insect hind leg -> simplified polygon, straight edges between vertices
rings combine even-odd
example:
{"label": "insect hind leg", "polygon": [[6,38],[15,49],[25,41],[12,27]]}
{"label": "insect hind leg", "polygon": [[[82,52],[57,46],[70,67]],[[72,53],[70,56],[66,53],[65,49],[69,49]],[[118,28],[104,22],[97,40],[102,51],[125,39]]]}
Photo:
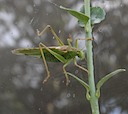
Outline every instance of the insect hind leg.
{"label": "insect hind leg", "polygon": [[42,49],[43,47],[41,43],[40,42],[39,47],[41,54],[45,67],[46,68],[47,76],[44,80],[43,83],[47,82],[47,81],[50,77],[50,71],[49,71],[47,63]]}
{"label": "insect hind leg", "polygon": [[54,30],[50,25],[48,25],[40,32],[37,28],[37,35],[40,36],[42,35],[48,30],[52,33],[55,38],[60,46],[61,46],[65,45],[63,43],[57,35]]}
{"label": "insect hind leg", "polygon": [[48,69],[48,68],[44,54],[42,48],[47,50],[48,53],[52,54],[55,58],[59,60],[60,62],[65,63],[63,67],[64,75],[65,73],[67,84],[69,80],[67,74],[67,73],[65,69],[65,67],[71,62],[69,61],[68,61],[61,55],[55,52],[48,47],[46,46],[42,43],[39,44],[41,54],[42,56],[42,58],[44,62],[46,69],[48,75],[47,76],[44,81],[45,83],[47,81],[50,76],[50,74],[48,73],[50,73]]}

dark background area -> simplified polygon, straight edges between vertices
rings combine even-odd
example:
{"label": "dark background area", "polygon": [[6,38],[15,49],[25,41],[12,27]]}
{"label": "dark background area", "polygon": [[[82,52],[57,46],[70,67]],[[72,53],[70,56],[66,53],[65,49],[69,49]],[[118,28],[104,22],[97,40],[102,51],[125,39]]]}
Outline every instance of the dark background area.
{"label": "dark background area", "polygon": [[[65,78],[62,69],[62,63],[48,63],[50,71],[52,75],[48,82],[43,85],[42,81],[46,75],[46,72],[43,63],[41,59],[25,56],[17,56],[12,54],[11,51],[12,49],[24,47],[28,48],[31,47],[38,47],[39,42],[43,42],[46,46],[58,45],[50,31],[39,38],[36,34],[36,29],[42,30],[48,24],[52,26],[58,35],[65,44],[70,33],[74,38],[84,37],[84,32],[78,25],[76,19],[64,11],[55,6],[54,3],[60,5],[74,9],[78,10],[81,8],[83,1],[71,0],[13,0],[1,0],[0,3],[0,114],[91,114],[89,102],[85,98],[85,91],[83,87],[75,80],[71,78],[71,82],[69,86],[65,86]],[[94,36],[94,43],[93,41],[94,52],[95,78],[96,82],[108,73],[113,71],[119,68],[124,68],[128,70],[128,0],[92,0],[92,6],[99,6],[104,8],[107,13],[106,18],[103,22],[95,26],[93,34]],[[121,73],[117,76],[108,81],[101,89],[101,97],[99,100],[101,114],[128,114],[128,71],[124,72],[126,73]],[[80,77],[80,78],[84,78],[87,83],[87,73],[77,69],[73,64],[72,64],[67,67],[67,70]],[[82,66],[86,67],[86,61],[84,60],[79,62]],[[82,40],[80,45],[84,44]]]}

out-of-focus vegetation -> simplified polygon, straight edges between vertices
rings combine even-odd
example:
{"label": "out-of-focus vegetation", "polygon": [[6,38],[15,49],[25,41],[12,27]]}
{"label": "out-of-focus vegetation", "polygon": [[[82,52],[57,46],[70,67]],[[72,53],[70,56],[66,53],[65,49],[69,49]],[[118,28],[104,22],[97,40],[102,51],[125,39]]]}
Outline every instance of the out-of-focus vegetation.
{"label": "out-of-focus vegetation", "polygon": [[[11,49],[22,47],[29,47],[38,46],[39,42],[42,42],[49,46],[57,44],[50,32],[44,35],[47,37],[38,38],[36,34],[36,28],[40,29],[44,28],[49,23],[55,30],[63,41],[66,42],[66,38],[71,34],[75,38],[84,37],[84,32],[77,25],[77,20],[67,14],[58,8],[53,4],[54,3],[68,7],[72,8],[76,8],[79,10],[82,5],[82,0],[81,2],[76,0],[72,1],[65,0],[52,0],[51,4],[51,2],[44,0],[34,0],[30,1],[24,0],[16,0],[10,1],[6,0],[2,0],[0,3],[0,66],[0,114],[9,114],[13,113],[24,114],[67,114],[77,114],[86,112],[86,113],[90,114],[89,105],[88,101],[85,103],[83,88],[78,82],[71,78],[71,84],[67,87],[64,82],[65,80],[64,75],[61,68],[62,64],[58,63],[49,63],[50,70],[53,77],[47,83],[43,85],[42,81],[46,75],[43,65],[41,60],[34,58],[23,56],[16,56],[11,53]],[[128,16],[127,12],[128,8],[128,4],[127,0],[98,0],[100,1],[95,0],[91,2],[94,7],[98,5],[104,8],[107,12],[106,20],[99,25],[94,28],[94,48],[95,72],[96,80],[98,80],[104,75],[118,68],[127,68],[128,62],[128,54],[127,50],[128,48],[127,44],[128,40]],[[111,80],[104,85],[102,89],[100,101],[101,113],[104,114],[123,114],[128,113],[128,109],[127,107],[128,101],[127,97],[128,93],[127,89],[128,87],[128,76],[127,78],[128,72],[127,71],[116,78]],[[84,76],[82,71],[77,69],[74,65],[70,65],[67,69],[76,75],[81,73],[81,78]],[[78,64],[85,65],[84,61],[82,61]],[[82,41],[80,45],[84,43]]]}

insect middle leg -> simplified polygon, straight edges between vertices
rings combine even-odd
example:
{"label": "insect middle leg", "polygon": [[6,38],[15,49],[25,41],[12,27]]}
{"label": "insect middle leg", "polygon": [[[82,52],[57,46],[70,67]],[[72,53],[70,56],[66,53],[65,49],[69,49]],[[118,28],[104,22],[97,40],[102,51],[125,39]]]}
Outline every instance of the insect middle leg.
{"label": "insect middle leg", "polygon": [[69,65],[70,64],[72,60],[70,60],[65,64],[63,65],[63,69],[66,79],[66,85],[69,85],[70,81],[68,76],[67,73],[66,69],[65,69],[67,65]]}
{"label": "insect middle leg", "polygon": [[88,73],[88,70],[85,68],[77,64],[76,59],[74,59],[74,62],[75,66],[76,66],[82,70],[83,70]]}

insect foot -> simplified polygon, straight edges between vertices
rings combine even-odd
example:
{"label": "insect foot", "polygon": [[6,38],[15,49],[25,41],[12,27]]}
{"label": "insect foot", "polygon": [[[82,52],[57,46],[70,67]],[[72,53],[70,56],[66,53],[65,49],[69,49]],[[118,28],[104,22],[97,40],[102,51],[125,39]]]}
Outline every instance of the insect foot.
{"label": "insect foot", "polygon": [[50,73],[49,71],[47,77],[43,80],[43,84],[46,83],[51,76],[50,77]]}
{"label": "insect foot", "polygon": [[69,78],[68,81],[66,78],[66,86],[68,86],[70,82]]}

